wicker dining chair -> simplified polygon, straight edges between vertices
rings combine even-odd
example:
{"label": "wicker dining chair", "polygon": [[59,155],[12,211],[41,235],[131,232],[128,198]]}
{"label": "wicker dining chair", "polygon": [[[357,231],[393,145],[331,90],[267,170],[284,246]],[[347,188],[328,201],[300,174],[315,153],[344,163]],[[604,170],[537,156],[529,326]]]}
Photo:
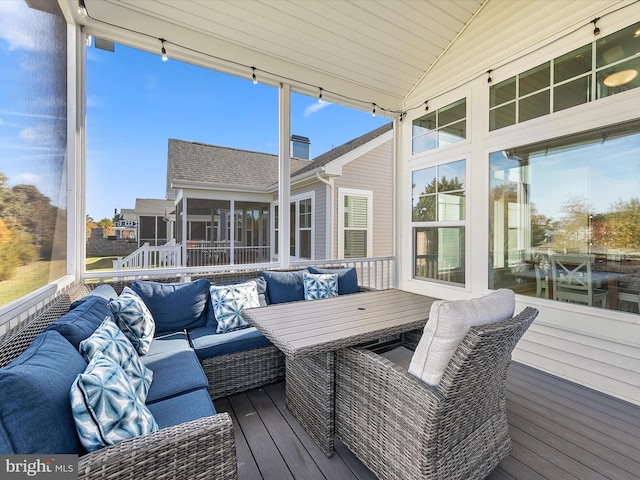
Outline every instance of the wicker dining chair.
{"label": "wicker dining chair", "polygon": [[430,386],[386,358],[369,350],[352,348],[338,351],[336,369],[336,436],[381,479],[423,479],[464,480],[485,478],[512,450],[506,414],[506,378],[513,348],[538,314],[538,310],[528,307],[519,314],[507,320],[471,328],[451,358],[438,385]]}

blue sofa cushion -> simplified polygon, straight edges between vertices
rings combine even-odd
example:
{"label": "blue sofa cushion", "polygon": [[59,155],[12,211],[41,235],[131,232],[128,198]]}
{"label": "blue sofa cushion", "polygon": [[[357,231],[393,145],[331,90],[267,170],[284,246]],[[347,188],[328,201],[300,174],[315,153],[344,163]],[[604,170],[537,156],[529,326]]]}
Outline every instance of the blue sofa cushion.
{"label": "blue sofa cushion", "polygon": [[338,274],[338,295],[350,294],[359,292],[358,285],[358,281],[356,269],[354,267],[344,268],[318,268],[311,266],[308,269],[310,273],[319,274]]}
{"label": "blue sofa cushion", "polygon": [[148,393],[146,403],[150,404],[162,399],[169,398],[184,393],[202,388],[208,389],[208,381],[195,353],[192,349],[191,350],[179,351],[169,355],[156,355],[149,357],[145,356],[141,358],[144,364],[153,371],[153,381]]}
{"label": "blue sofa cushion", "polygon": [[101,353],[96,353],[83,373],[78,375],[70,390],[70,399],[76,427],[83,445],[90,452],[125,440],[157,431],[158,425],[141,398],[137,394],[127,375],[118,363]]}
{"label": "blue sofa cushion", "polygon": [[285,272],[273,271],[262,271],[261,276],[266,279],[267,285],[268,301],[272,304],[284,303],[294,301],[300,301],[305,299],[304,294],[304,289],[303,276],[307,269],[302,270]]}
{"label": "blue sofa cushion", "polygon": [[146,357],[159,355],[163,355],[165,356],[170,355],[178,351],[190,351],[191,347],[186,332],[176,332],[174,333],[169,333],[155,336],[151,343],[149,350],[145,356]]}
{"label": "blue sofa cushion", "polygon": [[197,356],[202,360],[228,354],[269,346],[271,345],[270,341],[254,327],[247,328],[224,333],[216,333],[216,329],[209,327],[204,327],[189,331],[189,338]]}
{"label": "blue sofa cushion", "polygon": [[91,296],[75,308],[53,322],[46,329],[46,331],[54,330],[58,332],[71,343],[76,350],[78,349],[81,341],[89,337],[100,325],[106,316],[112,317],[112,313],[109,307],[108,301],[101,297],[97,296]]}
{"label": "blue sofa cushion", "polygon": [[157,334],[174,332],[204,326],[207,320],[207,308],[210,282],[206,279],[200,279],[192,282],[174,283],[163,283],[148,281],[136,281],[131,284],[131,289],[139,295],[149,309],[155,321]]}
{"label": "blue sofa cushion", "polygon": [[88,294],[78,300],[74,301],[70,306],[70,309],[73,309],[85,302],[93,297],[99,297],[103,298],[108,302],[118,297],[118,295],[113,286],[106,284],[101,284],[96,287]]}
{"label": "blue sofa cushion", "polygon": [[46,331],[37,336],[22,354],[0,370],[0,453],[31,454],[80,454],[84,451],[76,430],[70,402],[70,389],[77,376],[86,369],[87,363],[68,341],[55,331]]}
{"label": "blue sofa cushion", "polygon": [[145,355],[149,349],[152,340],[155,333],[155,322],[153,317],[143,300],[129,287],[125,287],[118,298],[109,302],[110,309],[113,313],[113,318],[118,326],[129,340],[140,355]]}
{"label": "blue sofa cushion", "polygon": [[207,389],[199,389],[190,392],[156,402],[147,406],[149,410],[155,419],[160,429],[177,425],[190,421],[217,414]]}

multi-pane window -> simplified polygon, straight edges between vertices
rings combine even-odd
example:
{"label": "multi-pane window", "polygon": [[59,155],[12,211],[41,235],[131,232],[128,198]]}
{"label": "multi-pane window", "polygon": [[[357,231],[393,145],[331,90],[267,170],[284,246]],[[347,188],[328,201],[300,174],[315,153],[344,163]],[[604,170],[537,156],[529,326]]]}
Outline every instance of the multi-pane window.
{"label": "multi-pane window", "polygon": [[67,272],[67,164],[67,24],[57,2],[11,2],[2,11],[4,29],[0,38],[0,103],[2,134],[0,145],[0,308],[64,276]]}
{"label": "multi-pane window", "polygon": [[341,216],[339,227],[341,237],[339,245],[339,254],[344,258],[363,258],[369,256],[372,248],[371,243],[372,233],[371,229],[372,217],[371,203],[373,194],[369,191],[355,191],[343,190],[341,193],[341,208],[339,214]]}
{"label": "multi-pane window", "polygon": [[430,150],[461,141],[466,139],[466,98],[465,98],[434,111],[428,113],[413,121],[412,128],[412,153],[415,154]]}
{"label": "multi-pane window", "polygon": [[539,143],[492,152],[490,157],[489,238],[489,288],[510,288],[521,294],[637,313],[640,287],[640,176],[629,172],[637,172],[640,155],[640,120]]}
{"label": "multi-pane window", "polygon": [[620,31],[602,38],[543,64],[494,85],[490,89],[490,127],[491,131],[559,111],[640,86],[640,22]]}
{"label": "multi-pane window", "polygon": [[466,160],[453,162],[416,170],[412,174],[412,220],[414,239],[414,274],[416,278],[441,280],[461,284],[465,284],[465,231],[466,209]]}
{"label": "multi-pane window", "polygon": [[[312,259],[313,245],[313,205],[312,198],[305,198],[295,199],[290,202],[290,243],[289,252],[291,257],[305,259]],[[277,256],[279,247],[278,243],[279,233],[278,225],[279,205],[274,205],[274,251]]]}

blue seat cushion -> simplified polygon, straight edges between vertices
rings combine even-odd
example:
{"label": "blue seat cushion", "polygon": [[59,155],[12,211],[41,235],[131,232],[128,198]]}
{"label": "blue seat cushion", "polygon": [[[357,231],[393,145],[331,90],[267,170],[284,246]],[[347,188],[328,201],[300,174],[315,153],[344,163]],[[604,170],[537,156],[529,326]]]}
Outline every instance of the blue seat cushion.
{"label": "blue seat cushion", "polygon": [[200,389],[156,402],[147,406],[155,419],[160,429],[177,425],[186,422],[213,415],[215,415],[216,411],[210,397],[207,389]]}
{"label": "blue seat cushion", "polygon": [[186,332],[176,332],[174,333],[169,333],[155,336],[151,342],[149,350],[145,356],[148,357],[150,356],[161,355],[167,356],[179,351],[191,351],[191,347]]}
{"label": "blue seat cushion", "polygon": [[134,281],[131,285],[131,289],[139,295],[142,299],[154,318],[157,334],[174,332],[204,326],[207,319],[207,305],[209,297],[209,288],[210,284],[207,279],[200,279],[192,282],[182,283],[163,283],[148,281]]}
{"label": "blue seat cushion", "polygon": [[266,279],[267,285],[267,294],[269,303],[273,304],[284,303],[294,301],[301,301],[305,299],[303,277],[304,273],[309,271],[305,269],[303,270],[283,272],[277,271],[265,271],[261,272],[261,276]]}
{"label": "blue seat cushion", "polygon": [[145,356],[141,357],[143,364],[153,371],[153,379],[146,400],[147,404],[202,388],[208,388],[208,381],[195,353],[193,350],[175,352],[169,355],[156,355],[149,357]]}
{"label": "blue seat cushion", "polygon": [[197,356],[202,360],[214,357],[263,347],[272,345],[269,340],[254,327],[250,327],[223,333],[216,333],[216,328],[204,327],[189,331],[189,338]]}
{"label": "blue seat cushion", "polygon": [[338,295],[350,294],[359,292],[358,285],[358,281],[356,269],[354,267],[342,268],[318,268],[311,266],[308,269],[310,273],[317,274],[338,274]]}
{"label": "blue seat cushion", "polygon": [[99,296],[91,296],[74,308],[53,322],[46,328],[46,331],[54,330],[58,332],[72,344],[77,351],[79,347],[80,342],[91,336],[104,320],[107,316],[112,318],[112,314],[107,300]]}
{"label": "blue seat cushion", "polygon": [[47,331],[38,335],[22,354],[0,370],[0,453],[21,454],[80,454],[85,452],[75,428],[70,399],[70,389],[77,376],[85,371],[87,363],[68,341],[55,331]]}

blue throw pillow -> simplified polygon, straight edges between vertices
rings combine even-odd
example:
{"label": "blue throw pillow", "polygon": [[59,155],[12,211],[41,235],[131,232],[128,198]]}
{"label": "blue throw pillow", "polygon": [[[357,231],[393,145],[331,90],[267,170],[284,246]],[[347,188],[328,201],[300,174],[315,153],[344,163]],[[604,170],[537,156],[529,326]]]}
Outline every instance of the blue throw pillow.
{"label": "blue throw pillow", "polygon": [[130,341],[126,337],[115,323],[110,317],[106,317],[101,325],[88,339],[84,340],[80,343],[79,352],[87,362],[90,362],[94,355],[100,353],[112,359],[122,367],[132,384],[136,392],[143,402],[146,400],[148,391],[153,378],[153,372],[140,362],[140,358]]}
{"label": "blue throw pillow", "polygon": [[304,277],[304,288],[305,300],[313,300],[338,296],[338,274],[314,274],[305,272]]}
{"label": "blue throw pillow", "polygon": [[98,296],[93,296],[88,298],[71,311],[56,320],[45,329],[48,331],[53,330],[57,331],[71,343],[77,351],[81,341],[89,337],[100,325],[106,316],[111,316],[112,314],[107,300]]}
{"label": "blue throw pillow", "polygon": [[113,300],[109,303],[115,322],[129,340],[140,355],[146,354],[155,333],[155,322],[144,302],[135,292],[128,287],[125,287],[118,299]]}
{"label": "blue throw pillow", "polygon": [[164,283],[148,281],[136,281],[131,284],[131,289],[141,297],[154,318],[157,334],[168,333],[205,326],[207,319],[207,305],[209,297],[209,288],[210,284],[207,279],[200,279],[192,282],[172,283]]}
{"label": "blue throw pillow", "polygon": [[358,281],[356,269],[354,267],[342,268],[318,268],[310,266],[308,269],[310,273],[319,274],[338,274],[338,295],[350,294],[359,292],[358,285]]}
{"label": "blue throw pillow", "polygon": [[70,390],[71,406],[77,431],[86,450],[90,452],[106,446],[115,444],[123,440],[158,431],[158,426],[153,416],[143,402],[137,395],[126,374],[118,364],[100,353],[96,353],[84,372],[78,375]]}
{"label": "blue throw pillow", "polygon": [[80,454],[84,451],[76,430],[69,400],[69,391],[76,377],[85,370],[87,364],[71,344],[56,331],[47,331],[38,335],[31,343],[24,352],[0,370],[0,454]]}
{"label": "blue throw pillow", "polygon": [[251,308],[260,307],[257,291],[256,283],[252,281],[224,286],[211,285],[210,291],[212,307],[217,321],[217,333],[222,333],[235,330],[249,326],[242,316],[242,311],[246,308]]}
{"label": "blue throw pillow", "polygon": [[[258,299],[260,306],[267,306],[269,302],[267,295],[267,284],[266,279],[260,276],[253,279],[223,284],[210,284],[217,286],[226,286],[239,284],[243,284],[249,282],[255,282],[256,284]],[[207,313],[207,320],[206,327],[217,328],[217,321],[215,317],[215,313],[211,302],[208,302]]]}
{"label": "blue throw pillow", "polygon": [[303,274],[309,270],[300,270],[287,272],[271,271],[262,271],[261,276],[266,279],[269,302],[273,304],[304,300],[304,289]]}

